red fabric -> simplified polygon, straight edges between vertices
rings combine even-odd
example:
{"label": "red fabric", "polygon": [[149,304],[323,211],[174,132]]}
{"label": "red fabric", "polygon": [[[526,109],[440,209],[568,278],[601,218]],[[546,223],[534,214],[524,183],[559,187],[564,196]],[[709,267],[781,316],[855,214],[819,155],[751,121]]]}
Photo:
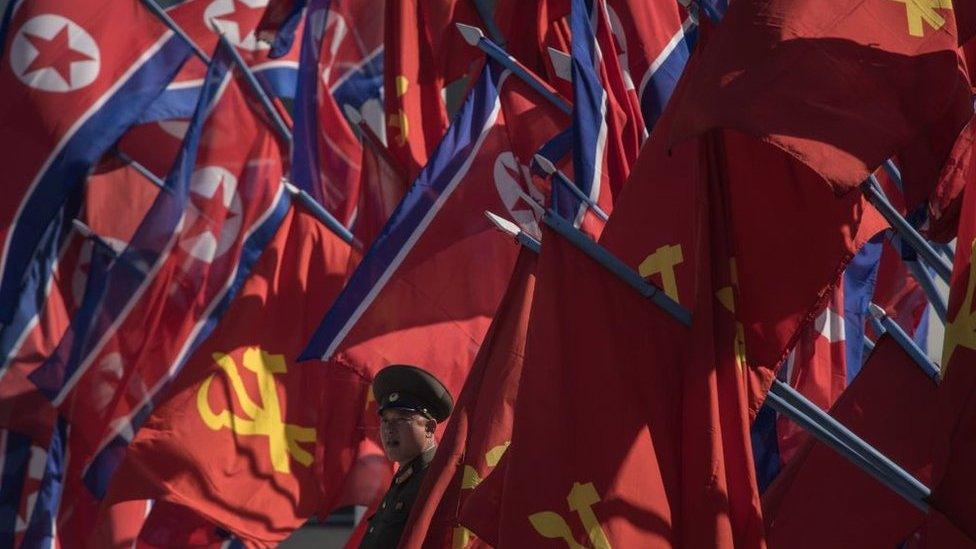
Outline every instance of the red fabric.
{"label": "red fabric", "polygon": [[149,395],[161,391],[172,377],[171,367],[210,312],[210,306],[223,296],[229,281],[236,274],[247,234],[276,206],[282,192],[282,150],[272,131],[255,115],[254,107],[243,94],[232,76],[203,126],[194,175],[190,184],[190,204],[178,235],[123,316],[90,352],[76,373],[77,379],[59,409],[71,424],[72,467],[82,469],[104,444],[126,429]]}
{"label": "red fabric", "polygon": [[[365,249],[375,240],[406,191],[408,184],[400,170],[389,163],[387,158],[371,145],[366,144],[362,147],[361,176],[359,184],[360,196],[357,205],[356,219],[352,230]],[[383,146],[381,142],[375,146]],[[354,261],[357,264],[360,257]]]}
{"label": "red fabric", "polygon": [[976,473],[972,465],[976,462],[976,439],[972,435],[976,422],[976,367],[976,315],[973,311],[973,301],[976,285],[976,264],[973,260],[973,251],[976,246],[976,179],[969,181],[963,197],[954,267],[951,282],[942,361],[943,371],[937,426],[934,467],[933,505],[961,530],[971,537],[976,537]]}
{"label": "red fabric", "polygon": [[[905,262],[890,241],[886,239],[884,243],[876,277],[875,291],[871,301],[885,310],[889,317],[901,326],[907,334],[914,336],[917,330],[928,302],[925,292],[911,274]],[[872,338],[876,338],[879,334],[874,334]]]}
{"label": "red fabric", "polygon": [[946,161],[928,205],[929,220],[926,235],[931,239],[943,242],[950,242],[957,234],[963,192],[968,182],[976,179],[976,119],[972,119],[959,135]]}
{"label": "red fabric", "polygon": [[163,121],[136,125],[132,127],[122,136],[117,145],[117,149],[135,160],[162,180],[170,170],[181,146],[189,122],[184,120],[167,120]]}
{"label": "red fabric", "polygon": [[[847,386],[847,375],[843,284],[838,284],[834,289],[827,307],[809,324],[802,331],[800,337],[784,365],[787,382],[816,405],[825,410],[829,410]],[[784,416],[778,416],[776,429],[781,463],[788,463],[796,451],[808,438],[805,430],[790,421]]]}
{"label": "red fabric", "polygon": [[908,147],[916,158],[920,147],[931,147],[906,181],[907,198],[928,196],[956,135],[972,115],[970,87],[958,56],[955,21],[949,8],[933,7],[930,19],[915,13],[915,3],[850,0],[832,3],[829,10],[815,4],[789,0],[747,0],[733,2],[701,58],[701,69],[689,83],[675,130],[676,140],[717,127],[736,129],[775,144],[810,166],[838,191],[845,191],[859,184],[886,159]]}
{"label": "red fabric", "polygon": [[[221,32],[236,49],[248,66],[255,71],[270,63],[281,65],[290,64],[297,68],[303,25],[298,26],[291,49],[281,58],[269,59],[270,43],[258,41],[260,23],[264,24],[269,19],[287,15],[291,2],[270,1],[265,5],[258,1],[248,2],[238,0],[225,4],[215,4],[211,2],[193,1],[182,2],[166,10],[168,14],[205,53],[213,52],[219,40],[217,32]],[[190,56],[180,69],[173,81],[177,83],[202,79],[206,73],[206,64],[196,56]],[[269,35],[269,42],[274,38]]]}
{"label": "red fabric", "polygon": [[[810,547],[896,547],[924,521],[923,513],[833,450],[810,439],[763,494],[763,511],[767,527],[767,538],[771,546]],[[938,396],[936,386],[890,336],[883,336],[862,370],[831,410],[831,415],[887,456],[927,484],[931,470],[931,454]]]}
{"label": "red fabric", "polygon": [[494,469],[510,443],[515,400],[522,368],[526,333],[535,281],[536,253],[528,250],[522,250],[506,292],[462,390],[437,452],[424,479],[418,499],[423,504],[414,506],[401,539],[400,547],[474,547],[471,532],[459,525],[459,513],[469,494],[488,476],[494,474]]}
{"label": "red fabric", "polygon": [[[315,512],[330,510],[341,493],[341,483],[352,462],[361,433],[357,428],[366,401],[367,381],[341,365],[292,362],[343,283],[348,246],[306,214],[294,209],[255,265],[250,276],[210,337],[196,350],[171,388],[171,397],[155,411],[137,435],[113,481],[108,500],[157,498],[183,505],[253,545],[271,545],[283,539]],[[257,416],[244,400],[244,390],[255,405],[267,411],[264,419],[286,423],[288,432],[249,435],[216,422],[210,414],[225,415],[233,425]],[[268,388],[276,394],[280,412],[275,413]],[[240,383],[232,381],[231,372],[236,372]]]}
{"label": "red fabric", "polygon": [[925,524],[909,538],[903,547],[907,549],[938,548],[947,548],[970,549],[976,547],[976,540],[968,536],[958,528],[941,513],[937,511],[930,510]]}
{"label": "red fabric", "polygon": [[423,167],[447,128],[448,121],[442,93],[444,86],[466,73],[471,63],[483,55],[478,49],[467,45],[454,27],[454,23],[479,24],[472,3],[453,0],[424,1],[412,0],[392,0],[386,3],[384,45],[384,92],[387,146],[398,164],[406,169],[406,178],[412,181]]}
{"label": "red fabric", "polygon": [[505,473],[497,546],[521,545],[564,547],[569,540],[596,547],[604,540],[615,546],[658,546],[679,541],[676,532],[679,472],[680,372],[678,346],[669,342],[687,339],[687,331],[600,265],[585,256],[561,236],[548,230],[544,231],[521,378],[515,408],[515,420]]}
{"label": "red fabric", "polygon": [[119,549],[134,547],[144,524],[150,511],[153,506],[152,502],[144,500],[133,500],[105,506],[100,510],[97,522],[91,535],[90,542],[91,546]]}
{"label": "red fabric", "polygon": [[[779,365],[803,328],[821,312],[840,273],[856,250],[885,226],[879,214],[857,193],[838,198],[825,187],[817,175],[777,149],[733,132],[723,133],[724,153],[720,170],[728,196],[728,224],[741,300],[735,312],[744,332],[747,361],[754,373],[768,372]],[[679,302],[687,305],[695,289],[693,246],[695,236],[676,213],[692,211],[693,197],[687,193],[688,182],[701,175],[695,159],[695,144],[679,145],[669,152],[664,142],[668,123],[668,110],[647,142],[601,240],[616,255],[655,284],[666,285],[667,281],[646,262],[660,247],[681,245],[683,259],[674,266],[674,286]],[[750,383],[749,410],[755,415],[770,381],[762,373]],[[647,217],[647,204],[669,204],[660,216]],[[802,261],[796,260],[799,245],[802,249]]]}
{"label": "red fabric", "polygon": [[[231,538],[230,534],[205,520],[196,513],[185,507],[165,501],[152,502],[148,515],[144,517],[135,544],[126,546],[135,549],[149,549],[171,547],[186,547],[220,549]],[[145,504],[141,501],[122,502],[122,504]]]}

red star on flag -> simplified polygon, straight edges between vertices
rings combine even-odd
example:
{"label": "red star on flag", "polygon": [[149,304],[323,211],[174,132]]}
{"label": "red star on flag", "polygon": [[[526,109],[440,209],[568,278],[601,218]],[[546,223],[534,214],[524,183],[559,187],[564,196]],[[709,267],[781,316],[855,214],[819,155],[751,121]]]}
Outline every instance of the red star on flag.
{"label": "red star on flag", "polygon": [[225,15],[217,17],[218,20],[230,22],[236,24],[238,29],[239,40],[243,40],[247,36],[254,30],[261,18],[267,6],[252,7],[239,0],[232,1],[233,11]]}
{"label": "red star on flag", "polygon": [[65,24],[54,37],[49,40],[39,36],[24,33],[24,36],[39,53],[25,70],[24,74],[47,68],[55,70],[70,87],[71,83],[71,64],[77,61],[90,61],[95,59],[90,56],[70,47],[68,35],[68,24]]}
{"label": "red star on flag", "polygon": [[183,238],[190,238],[206,232],[214,232],[212,229],[222,226],[227,221],[239,215],[224,205],[223,200],[225,181],[222,177],[215,190],[212,197],[207,197],[191,192],[190,198],[192,204],[199,214],[193,225],[184,234]]}

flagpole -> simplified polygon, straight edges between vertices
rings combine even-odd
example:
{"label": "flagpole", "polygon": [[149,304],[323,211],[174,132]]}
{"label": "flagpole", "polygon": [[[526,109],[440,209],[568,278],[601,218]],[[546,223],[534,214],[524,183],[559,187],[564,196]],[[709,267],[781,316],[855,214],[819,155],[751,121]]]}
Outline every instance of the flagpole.
{"label": "flagpole", "polygon": [[147,180],[155,186],[162,190],[169,192],[169,189],[166,187],[165,182],[154,173],[143,165],[135,160],[125,153],[116,149],[115,152],[116,157],[134,169]]}
{"label": "flagpole", "polygon": [[72,219],[72,225],[83,238],[92,241],[96,248],[106,255],[110,259],[145,276],[147,274],[145,269],[141,268],[129,260],[127,260],[123,254],[125,247],[119,248],[114,246],[97,234],[87,225],[83,222],[77,219]]}
{"label": "flagpole", "polygon": [[903,180],[901,176],[901,172],[890,158],[883,163],[883,167],[885,171],[896,186],[898,190],[904,193]]}
{"label": "flagpole", "polygon": [[902,258],[902,260],[906,265],[913,276],[922,288],[924,292],[940,320],[945,324],[947,320],[947,304],[945,300],[939,292],[931,275],[925,265],[918,261],[909,261]]}
{"label": "flagpole", "polygon": [[142,4],[171,30],[183,40],[187,43],[196,56],[200,58],[206,65],[210,65],[211,59],[185,32],[154,0],[139,0]]}
{"label": "flagpole", "polygon": [[913,360],[922,370],[927,376],[938,382],[941,375],[941,370],[937,365],[933,363],[912,339],[908,335],[899,324],[889,317],[884,309],[874,303],[870,303],[869,308],[872,318],[876,319],[884,328],[887,333],[892,336],[899,345]]}
{"label": "flagpole", "polygon": [[885,196],[875,176],[871,176],[861,184],[861,189],[872,205],[876,208],[908,245],[912,247],[923,259],[932,266],[940,277],[948,283],[951,277],[952,266],[945,259],[938,255],[932,247],[907,221],[891,204]]}
{"label": "flagpole", "polygon": [[406,174],[406,170],[402,168],[398,161],[391,153],[379,137],[368,124],[363,119],[361,115],[356,109],[349,105],[344,105],[343,109],[347,119],[360,131],[363,140],[374,152],[382,157],[400,175]]}
{"label": "flagpole", "polygon": [[298,200],[318,220],[340,238],[357,250],[362,250],[364,245],[344,226],[330,213],[315,200],[305,191],[297,187],[285,178],[282,181],[286,189],[292,197]]}
{"label": "flagpole", "polygon": [[[790,387],[775,379],[766,399],[772,406],[802,427],[819,440],[859,466],[913,505],[926,511],[929,505],[924,501],[930,494],[929,488],[828,414]],[[542,220],[567,240],[645,297],[649,297],[666,312],[686,325],[690,325],[691,315],[689,311],[671,300],[659,289],[647,282],[610,252],[554,213],[548,212]],[[497,227],[521,240],[531,237],[510,222]],[[660,301],[654,300],[652,296],[662,296],[673,304],[668,308]]]}
{"label": "flagpole", "polygon": [[273,126],[281,138],[287,142],[290,148],[293,141],[291,130],[287,126],[281,116],[273,105],[268,95],[242,57],[235,47],[227,40],[225,35],[217,28],[212,20],[211,24],[218,35],[220,43],[230,52],[232,59],[241,71],[248,85],[257,98],[268,115],[271,119]]}
{"label": "flagpole", "polygon": [[540,78],[525,67],[494,42],[484,36],[483,31],[477,27],[456,23],[457,28],[467,43],[480,49],[491,58],[512,72],[565,114],[571,114],[572,108],[570,104],[546,86]]}
{"label": "flagpole", "polygon": [[[924,491],[912,489],[886,475],[871,459],[859,453],[834,435],[815,419],[805,414],[776,392],[770,390],[765,401],[776,411],[782,414],[808,432],[818,440],[838,453],[896,493],[915,507],[924,512],[928,511],[929,507],[925,500],[930,491],[923,485]],[[895,464],[892,464],[896,471],[900,471],[916,482],[917,480]],[[864,443],[869,448],[874,448]]]}
{"label": "flagpole", "polygon": [[594,201],[575,185],[575,183],[571,180],[547,158],[540,154],[536,154],[533,159],[547,175],[551,176],[563,186],[573,193],[576,197],[590,208],[602,221],[607,222],[609,218],[605,211]]}
{"label": "flagpole", "polygon": [[492,11],[486,4],[484,0],[471,0],[480,18],[485,25],[491,38],[500,48],[504,49],[506,45],[506,40],[495,20]]}

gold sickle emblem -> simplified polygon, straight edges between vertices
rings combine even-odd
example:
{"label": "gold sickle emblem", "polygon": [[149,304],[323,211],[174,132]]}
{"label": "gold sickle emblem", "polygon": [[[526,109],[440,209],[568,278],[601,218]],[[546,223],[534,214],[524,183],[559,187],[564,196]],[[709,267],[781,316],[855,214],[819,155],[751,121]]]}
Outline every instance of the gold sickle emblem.
{"label": "gold sickle emblem", "polygon": [[[611,545],[599,521],[592,508],[595,504],[602,501],[593,483],[580,484],[575,482],[567,498],[570,510],[575,512],[579,517],[587,533],[593,549],[610,549]],[[562,539],[570,549],[585,549],[586,546],[576,542],[569,526],[564,517],[554,511],[542,511],[531,515],[528,518],[536,532],[544,537],[552,539]]]}
{"label": "gold sickle emblem", "polygon": [[274,375],[286,373],[287,367],[283,355],[271,355],[255,347],[249,347],[244,351],[243,366],[256,375],[261,406],[252,401],[247,392],[236,364],[230,356],[220,353],[213,353],[213,358],[229,380],[246,418],[233,414],[229,407],[218,413],[211,410],[208,400],[210,386],[217,373],[210,375],[201,385],[197,393],[197,407],[203,422],[215,432],[227,427],[238,436],[268,436],[272,466],[276,472],[290,473],[289,455],[302,465],[309,466],[313,460],[312,454],[301,447],[298,443],[315,443],[316,433],[313,428],[287,424],[283,421]]}

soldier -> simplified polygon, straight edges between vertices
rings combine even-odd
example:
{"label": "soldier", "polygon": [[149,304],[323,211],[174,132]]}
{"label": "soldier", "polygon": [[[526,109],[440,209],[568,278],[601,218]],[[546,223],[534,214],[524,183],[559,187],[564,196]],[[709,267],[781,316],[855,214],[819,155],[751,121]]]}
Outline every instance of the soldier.
{"label": "soldier", "polygon": [[380,437],[387,458],[400,464],[390,486],[375,514],[369,518],[369,525],[360,548],[392,548],[397,546],[426,471],[436,449],[434,434],[437,423],[444,421],[452,412],[453,400],[447,389],[431,374],[417,367],[406,365],[391,365],[378,373],[373,382],[373,393],[378,403],[381,417]]}

